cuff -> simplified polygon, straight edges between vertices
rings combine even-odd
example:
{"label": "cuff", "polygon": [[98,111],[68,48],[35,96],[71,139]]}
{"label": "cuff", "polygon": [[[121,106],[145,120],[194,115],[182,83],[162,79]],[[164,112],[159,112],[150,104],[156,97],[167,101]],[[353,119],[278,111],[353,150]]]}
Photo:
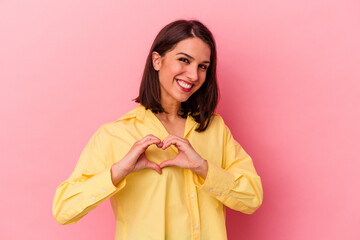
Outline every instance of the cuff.
{"label": "cuff", "polygon": [[111,178],[111,167],[108,167],[92,177],[87,181],[88,186],[91,186],[92,189],[89,189],[89,193],[92,193],[88,196],[92,201],[96,202],[102,199],[110,197],[115,194],[120,190],[126,185],[126,178],[122,179],[119,184],[115,186],[112,181]]}
{"label": "cuff", "polygon": [[199,188],[197,189],[202,190],[214,196],[215,197],[220,197],[224,194],[227,194],[235,185],[234,177],[233,175],[222,168],[213,163],[209,161],[208,162],[208,171],[207,176],[205,180],[200,176],[197,174],[193,172],[193,178],[194,184]]}

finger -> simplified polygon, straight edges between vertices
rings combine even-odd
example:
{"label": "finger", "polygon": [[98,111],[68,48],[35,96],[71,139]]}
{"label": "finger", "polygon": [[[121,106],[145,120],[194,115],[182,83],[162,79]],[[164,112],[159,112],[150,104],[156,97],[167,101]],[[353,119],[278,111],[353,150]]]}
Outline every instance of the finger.
{"label": "finger", "polygon": [[168,142],[170,142],[174,139],[176,139],[176,136],[172,135],[168,135],[162,142],[163,142],[163,144],[162,148],[164,149],[168,148],[171,144]]}
{"label": "finger", "polygon": [[181,140],[185,140],[183,138],[177,137],[179,136],[169,134],[163,141],[163,142],[166,141],[171,140],[169,139],[174,139],[175,138]]}
{"label": "finger", "polygon": [[145,142],[149,141],[149,139],[156,139],[160,141],[162,140],[157,137],[151,134],[149,134],[147,135],[143,138],[140,140],[138,141],[142,143]]}
{"label": "finger", "polygon": [[140,154],[145,152],[148,147],[152,144],[156,144],[160,143],[160,140],[150,138],[145,141],[139,141],[134,144],[133,149],[134,153],[135,153],[139,156]]}
{"label": "finger", "polygon": [[173,135],[170,135],[166,137],[163,141],[165,144],[168,140],[169,141],[172,139],[176,139],[181,142],[187,143],[188,141],[187,139],[183,138]]}
{"label": "finger", "polygon": [[154,135],[152,134],[147,134],[144,138],[150,137],[159,138]]}
{"label": "finger", "polygon": [[179,139],[173,138],[171,139],[169,139],[165,144],[164,142],[164,146],[161,148],[165,149],[169,147],[171,145],[175,145],[178,149],[183,151],[184,149],[184,142],[180,141]]}
{"label": "finger", "polygon": [[159,148],[162,148],[163,144],[163,142],[159,141],[161,142],[157,144],[158,149]]}
{"label": "finger", "polygon": [[145,151],[150,145],[155,144],[157,145],[161,143],[161,140],[158,138],[154,136],[149,136],[145,138],[144,139],[141,144],[141,145],[144,149]]}

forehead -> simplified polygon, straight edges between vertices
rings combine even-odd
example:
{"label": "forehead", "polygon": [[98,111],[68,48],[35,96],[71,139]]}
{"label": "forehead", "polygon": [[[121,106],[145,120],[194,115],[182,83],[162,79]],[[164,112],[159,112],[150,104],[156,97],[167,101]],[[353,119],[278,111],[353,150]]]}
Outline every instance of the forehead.
{"label": "forehead", "polygon": [[195,60],[202,61],[210,61],[211,50],[208,44],[205,43],[205,42],[198,38],[189,38],[181,41],[177,43],[177,44],[173,50],[169,52],[173,55],[175,55],[180,52],[186,53],[187,54],[195,58]]}

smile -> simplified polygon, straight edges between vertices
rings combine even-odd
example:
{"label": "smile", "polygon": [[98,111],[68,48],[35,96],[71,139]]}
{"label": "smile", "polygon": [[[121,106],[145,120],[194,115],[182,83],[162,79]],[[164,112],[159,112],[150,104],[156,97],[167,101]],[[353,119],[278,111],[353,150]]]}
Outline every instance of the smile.
{"label": "smile", "polygon": [[176,81],[181,89],[188,92],[189,90],[190,92],[191,88],[195,85],[191,84],[190,84],[184,81],[176,79]]}

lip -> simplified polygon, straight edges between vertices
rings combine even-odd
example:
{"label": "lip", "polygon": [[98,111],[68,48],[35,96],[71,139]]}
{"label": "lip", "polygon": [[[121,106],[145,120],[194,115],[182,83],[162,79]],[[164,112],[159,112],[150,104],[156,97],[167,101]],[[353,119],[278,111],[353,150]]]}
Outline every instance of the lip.
{"label": "lip", "polygon": [[190,92],[192,89],[194,85],[194,84],[188,82],[181,79],[175,79],[181,81],[182,81],[186,83],[191,85],[191,88],[189,89],[183,88],[178,82],[177,80],[176,82],[180,89],[186,92]]}

